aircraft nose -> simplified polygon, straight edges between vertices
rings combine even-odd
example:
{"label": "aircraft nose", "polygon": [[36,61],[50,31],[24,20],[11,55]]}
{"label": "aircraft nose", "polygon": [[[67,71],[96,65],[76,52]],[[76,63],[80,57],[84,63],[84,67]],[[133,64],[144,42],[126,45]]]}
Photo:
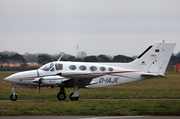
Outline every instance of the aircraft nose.
{"label": "aircraft nose", "polygon": [[11,82],[12,80],[11,76],[9,76],[4,79],[6,81]]}
{"label": "aircraft nose", "polygon": [[13,74],[5,78],[4,80],[9,82],[13,82],[13,83],[17,81],[25,79],[36,78],[37,76],[37,70],[32,70],[30,71],[26,71]]}

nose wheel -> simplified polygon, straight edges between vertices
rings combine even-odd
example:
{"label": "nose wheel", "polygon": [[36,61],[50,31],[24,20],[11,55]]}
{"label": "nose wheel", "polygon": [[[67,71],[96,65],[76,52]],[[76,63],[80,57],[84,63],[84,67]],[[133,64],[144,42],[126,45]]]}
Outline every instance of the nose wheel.
{"label": "nose wheel", "polygon": [[15,85],[12,89],[12,96],[11,94],[10,98],[12,101],[16,101],[18,98],[18,96],[15,92]]}
{"label": "nose wheel", "polygon": [[14,93],[14,94],[11,95],[10,98],[12,101],[16,101],[18,99],[18,95]]}

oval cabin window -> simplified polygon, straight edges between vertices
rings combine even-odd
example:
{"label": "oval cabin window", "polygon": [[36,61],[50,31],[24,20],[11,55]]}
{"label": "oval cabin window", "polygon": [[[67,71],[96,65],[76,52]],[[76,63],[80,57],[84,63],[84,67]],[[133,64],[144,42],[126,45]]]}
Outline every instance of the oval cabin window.
{"label": "oval cabin window", "polygon": [[101,72],[102,71],[105,71],[107,69],[104,67],[100,67]]}
{"label": "oval cabin window", "polygon": [[96,71],[97,69],[97,67],[93,66],[91,66],[90,69],[92,71]]}
{"label": "oval cabin window", "polygon": [[108,68],[109,71],[113,71],[113,68],[111,67]]}
{"label": "oval cabin window", "polygon": [[76,69],[76,66],[75,65],[71,65],[70,64],[69,69],[74,70]]}
{"label": "oval cabin window", "polygon": [[82,65],[79,67],[79,69],[84,71],[85,69],[86,71],[86,66]]}

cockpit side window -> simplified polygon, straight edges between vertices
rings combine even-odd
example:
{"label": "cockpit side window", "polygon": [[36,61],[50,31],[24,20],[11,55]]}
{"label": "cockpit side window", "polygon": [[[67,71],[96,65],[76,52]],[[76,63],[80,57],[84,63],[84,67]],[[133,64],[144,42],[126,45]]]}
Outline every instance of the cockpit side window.
{"label": "cockpit side window", "polygon": [[57,63],[55,64],[56,70],[62,70],[63,68],[63,64],[59,64]]}
{"label": "cockpit side window", "polygon": [[49,63],[45,65],[40,68],[40,69],[44,71],[48,71],[55,65],[53,63]]}

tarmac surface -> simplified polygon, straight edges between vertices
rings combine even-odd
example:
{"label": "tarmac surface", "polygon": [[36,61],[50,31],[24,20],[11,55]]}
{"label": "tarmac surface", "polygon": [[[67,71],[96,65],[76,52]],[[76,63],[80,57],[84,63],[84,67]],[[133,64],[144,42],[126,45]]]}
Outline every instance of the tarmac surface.
{"label": "tarmac surface", "polygon": [[180,116],[0,116],[0,119],[180,119]]}
{"label": "tarmac surface", "polygon": [[[164,101],[169,100],[179,100],[180,102],[180,99],[80,99],[77,101],[135,101],[133,100],[142,101],[144,100],[157,101],[155,100],[160,101],[166,100]],[[58,99],[35,99],[33,100],[15,100],[18,102],[31,102],[46,101],[58,101]],[[0,100],[0,102],[11,102],[11,100]],[[68,99],[64,100],[67,101],[71,101]]]}

